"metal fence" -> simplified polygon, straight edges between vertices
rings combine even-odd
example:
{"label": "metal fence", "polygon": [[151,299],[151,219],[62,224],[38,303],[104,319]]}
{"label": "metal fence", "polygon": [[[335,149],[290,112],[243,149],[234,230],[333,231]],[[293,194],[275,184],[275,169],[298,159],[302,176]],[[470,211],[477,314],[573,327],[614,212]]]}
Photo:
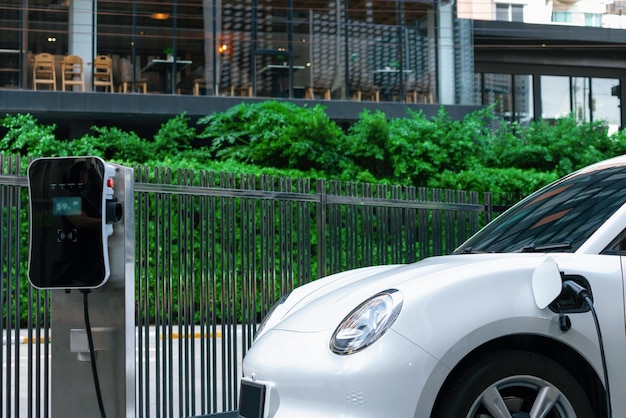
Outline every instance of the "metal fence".
{"label": "metal fence", "polygon": [[[258,322],[280,295],[322,276],[347,269],[376,264],[413,262],[425,257],[448,253],[508,204],[495,206],[491,194],[329,181],[172,170],[164,168],[135,167],[135,175],[137,375],[136,416],[141,417],[187,417],[237,409],[241,361],[253,339]],[[55,344],[48,318],[50,292],[33,289],[27,279],[28,211],[25,165],[19,158],[0,156],[0,257],[2,264],[0,287],[1,330],[3,337],[0,411],[4,417],[49,417],[50,344]]]}

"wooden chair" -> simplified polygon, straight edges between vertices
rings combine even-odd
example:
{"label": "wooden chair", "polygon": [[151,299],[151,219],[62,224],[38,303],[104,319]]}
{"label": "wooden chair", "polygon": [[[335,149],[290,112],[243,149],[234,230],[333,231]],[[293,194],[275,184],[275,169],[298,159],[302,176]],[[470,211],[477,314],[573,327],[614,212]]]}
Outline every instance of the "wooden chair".
{"label": "wooden chair", "polygon": [[315,99],[315,97],[319,95],[319,96],[325,100],[331,100],[331,92],[330,87],[322,86],[324,87],[314,87],[308,86],[305,91],[305,98],[308,99]]}
{"label": "wooden chair", "polygon": [[200,88],[206,88],[206,82],[204,78],[204,67],[199,66],[187,75],[183,77],[177,85],[177,94],[182,94],[191,92],[194,95],[200,95]]}
{"label": "wooden chair", "polygon": [[329,68],[330,64],[328,62],[323,64],[317,64],[318,66],[323,68],[313,69],[316,64],[312,64],[311,68],[312,74],[312,79],[310,84],[305,87],[305,99],[314,99],[318,97],[325,100],[331,100],[331,89],[333,74],[333,70]]}
{"label": "wooden chair", "polygon": [[135,69],[131,62],[127,59],[122,57],[118,61],[117,65],[119,86],[117,91],[125,93],[133,91],[133,72],[135,79],[135,90],[147,94],[147,78],[143,77],[139,68]]}
{"label": "wooden chair", "polygon": [[108,56],[104,55],[100,55],[95,57],[93,65],[94,70],[92,86],[94,91],[96,91],[98,87],[103,87],[105,91],[114,92],[112,64],[112,58]]}
{"label": "wooden chair", "polygon": [[80,90],[84,92],[85,90],[83,60],[79,56],[73,55],[63,57],[61,73],[62,71],[62,90],[66,92],[66,87],[71,87],[76,86],[80,87]]}
{"label": "wooden chair", "polygon": [[421,102],[425,104],[434,104],[434,96],[433,92],[434,82],[432,74],[425,74],[419,79],[413,78],[407,85],[405,93],[405,102],[410,103],[416,103]]}
{"label": "wooden chair", "polygon": [[193,95],[197,96],[200,95],[200,89],[202,88],[206,89],[206,80],[203,78],[193,79]]}
{"label": "wooden chair", "polygon": [[56,92],[56,73],[54,56],[48,53],[42,53],[35,55],[33,66],[33,89],[36,90],[38,85],[44,85],[51,86]]}
{"label": "wooden chair", "polygon": [[349,81],[350,85],[351,99],[358,101],[364,100],[380,102],[380,89],[374,85],[372,80],[366,70],[363,70],[361,66],[357,64],[352,67]]}

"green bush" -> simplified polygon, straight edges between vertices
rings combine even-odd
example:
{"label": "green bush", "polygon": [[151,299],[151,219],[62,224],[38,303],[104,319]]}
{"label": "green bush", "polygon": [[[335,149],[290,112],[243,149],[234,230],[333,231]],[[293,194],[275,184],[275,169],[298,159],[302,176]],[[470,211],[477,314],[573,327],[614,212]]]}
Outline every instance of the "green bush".
{"label": "green bush", "polygon": [[59,156],[66,155],[67,143],[56,139],[54,132],[56,125],[41,125],[33,116],[29,115],[18,114],[14,116],[8,115],[0,121],[0,126],[6,129],[6,133],[0,142],[0,152],[25,156],[39,157],[52,156]]}
{"label": "green bush", "polygon": [[223,113],[218,113],[199,119],[199,125],[205,125],[199,137],[211,141],[211,149],[219,160],[234,160],[242,163],[279,168],[290,168],[304,171],[315,170],[332,175],[340,173],[343,162],[343,133],[336,123],[329,119],[320,104],[311,108],[301,107],[289,102],[268,101],[254,104],[242,103]]}
{"label": "green bush", "polygon": [[429,180],[427,187],[457,190],[476,191],[482,192],[489,191],[495,194],[510,193],[522,197],[559,178],[554,172],[539,172],[532,169],[524,170],[517,168],[500,168],[476,167],[476,168],[465,170],[459,172],[445,171],[438,173]]}

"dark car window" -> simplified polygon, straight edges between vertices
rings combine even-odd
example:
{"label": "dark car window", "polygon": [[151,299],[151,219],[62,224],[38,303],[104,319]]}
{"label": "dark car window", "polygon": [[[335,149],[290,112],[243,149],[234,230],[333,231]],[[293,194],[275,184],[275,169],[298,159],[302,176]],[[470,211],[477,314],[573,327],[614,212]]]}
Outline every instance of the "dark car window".
{"label": "dark car window", "polygon": [[574,252],[626,201],[626,164],[608,164],[579,171],[533,194],[496,219],[454,252],[458,253],[485,252],[546,251]]}

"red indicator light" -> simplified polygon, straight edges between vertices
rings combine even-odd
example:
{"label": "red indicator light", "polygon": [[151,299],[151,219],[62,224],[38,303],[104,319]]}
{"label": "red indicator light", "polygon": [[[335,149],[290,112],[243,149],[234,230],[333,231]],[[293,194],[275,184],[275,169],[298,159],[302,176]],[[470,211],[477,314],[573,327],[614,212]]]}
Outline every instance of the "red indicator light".
{"label": "red indicator light", "polygon": [[107,187],[112,188],[114,187],[114,179],[112,178],[108,178],[106,183]]}

